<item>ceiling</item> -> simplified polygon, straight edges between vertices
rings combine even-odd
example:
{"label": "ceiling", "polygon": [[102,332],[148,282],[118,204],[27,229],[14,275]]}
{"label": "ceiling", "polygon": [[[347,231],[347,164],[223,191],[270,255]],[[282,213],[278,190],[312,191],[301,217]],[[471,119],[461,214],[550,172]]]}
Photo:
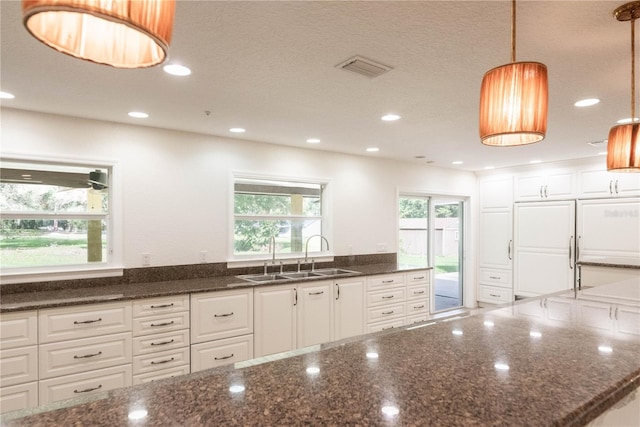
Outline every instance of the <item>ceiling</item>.
{"label": "ceiling", "polygon": [[[208,134],[289,146],[403,160],[465,170],[522,165],[534,160],[553,161],[596,156],[605,147],[592,147],[586,143],[604,140],[617,120],[630,117],[630,24],[617,22],[611,14],[623,1],[519,1],[517,5],[517,61],[542,61],[549,69],[549,110],[547,138],[540,143],[519,147],[489,147],[481,145],[478,134],[479,85],[486,70],[510,62],[510,1],[196,1],[178,0],[168,63],[184,64],[193,70],[189,77],[174,77],[163,72],[162,67],[132,70],[116,69],[79,60],[54,51],[33,39],[22,26],[20,1],[0,1],[1,35],[0,89],[15,94],[15,99],[1,101],[4,107]],[[335,67],[356,54],[394,68],[379,77],[369,78]],[[591,97],[601,98],[600,104],[586,108],[574,107],[574,101]],[[389,112],[402,116],[397,122],[384,122],[379,118]],[[146,119],[129,118],[128,111],[143,111],[151,115]],[[247,128],[242,135],[228,133],[231,127]],[[320,138],[320,144],[306,144],[307,138]],[[366,153],[366,147],[379,147],[379,153]]]}

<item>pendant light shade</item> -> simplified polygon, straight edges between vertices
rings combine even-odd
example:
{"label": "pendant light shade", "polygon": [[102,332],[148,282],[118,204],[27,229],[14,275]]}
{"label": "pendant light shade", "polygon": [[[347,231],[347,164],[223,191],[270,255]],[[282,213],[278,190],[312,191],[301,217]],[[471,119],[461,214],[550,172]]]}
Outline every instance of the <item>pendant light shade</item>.
{"label": "pendant light shade", "polygon": [[63,53],[82,59],[121,68],[139,68],[152,66],[163,62],[166,57],[171,38],[176,0],[23,0],[22,4],[24,25],[33,36],[47,45]]}
{"label": "pendant light shade", "polygon": [[[610,129],[607,145],[607,170],[615,172],[640,172],[640,148],[638,144],[640,129],[640,123],[632,123],[628,124],[615,126]],[[640,1],[634,1],[621,6],[614,11],[614,17],[619,21],[631,21],[631,120],[635,120],[635,21],[640,15]]]}
{"label": "pendant light shade", "polygon": [[523,145],[541,141],[545,136],[547,125],[548,93],[548,84],[547,69],[545,65],[537,62],[515,62],[492,69],[485,74],[482,81],[480,103],[480,136],[483,144],[494,146],[506,146]]}

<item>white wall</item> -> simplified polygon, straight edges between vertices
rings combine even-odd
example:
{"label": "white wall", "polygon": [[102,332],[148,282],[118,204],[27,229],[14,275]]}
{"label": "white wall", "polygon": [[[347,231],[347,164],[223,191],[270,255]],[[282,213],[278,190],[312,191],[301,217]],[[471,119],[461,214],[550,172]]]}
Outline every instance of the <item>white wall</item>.
{"label": "white wall", "polygon": [[[332,249],[336,255],[376,253],[380,242],[385,244],[388,252],[397,252],[396,200],[398,187],[444,195],[469,196],[473,205],[476,195],[476,178],[474,174],[418,164],[380,159],[375,156],[356,156],[265,144],[235,139],[28,112],[3,108],[1,112],[1,148],[3,153],[86,159],[117,162],[122,183],[123,235],[123,263],[126,268],[141,267],[141,253],[150,252],[152,266],[200,263],[200,250],[208,251],[208,262],[222,262],[227,260],[231,184],[232,172],[238,172],[326,179],[330,180],[333,215]],[[473,237],[469,236],[468,248],[472,248]]]}

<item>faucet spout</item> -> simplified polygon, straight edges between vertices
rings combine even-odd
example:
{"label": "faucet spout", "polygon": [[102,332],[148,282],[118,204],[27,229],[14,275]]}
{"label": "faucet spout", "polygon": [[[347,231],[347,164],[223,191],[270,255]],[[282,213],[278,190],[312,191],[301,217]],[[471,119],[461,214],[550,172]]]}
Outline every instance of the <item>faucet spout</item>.
{"label": "faucet spout", "polygon": [[270,238],[269,245],[269,253],[272,253],[272,265],[275,265],[276,247],[275,236],[271,236]]}
{"label": "faucet spout", "polygon": [[309,242],[312,238],[317,237],[321,239],[320,247],[320,251],[322,251],[322,241],[326,242],[327,250],[329,250],[329,243],[327,238],[319,234],[315,234],[317,235],[313,235],[308,238],[307,239],[305,246],[305,263],[307,263],[308,259],[308,250]]}

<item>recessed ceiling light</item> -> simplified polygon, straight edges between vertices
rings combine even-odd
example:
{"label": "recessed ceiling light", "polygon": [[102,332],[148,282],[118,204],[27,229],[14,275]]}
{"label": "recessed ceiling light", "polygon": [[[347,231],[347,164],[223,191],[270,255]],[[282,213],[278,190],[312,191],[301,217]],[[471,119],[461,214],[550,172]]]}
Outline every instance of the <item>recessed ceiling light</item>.
{"label": "recessed ceiling light", "polygon": [[600,100],[596,98],[590,98],[586,99],[583,99],[578,101],[574,103],[574,106],[579,107],[583,107],[592,106],[597,104],[601,101]]}
{"label": "recessed ceiling light", "polygon": [[380,118],[384,121],[395,121],[400,119],[401,118],[399,115],[393,114],[387,114],[383,116]]}
{"label": "recessed ceiling light", "polygon": [[378,152],[379,150],[379,148],[375,147],[370,147],[365,150],[368,152]]}
{"label": "recessed ceiling light", "polygon": [[617,121],[618,124],[628,124],[633,122],[640,121],[640,118],[636,117],[632,120],[632,118],[628,118],[622,119]]}
{"label": "recessed ceiling light", "polygon": [[147,118],[150,116],[146,113],[142,112],[131,111],[133,112],[129,112],[128,115],[133,118]]}
{"label": "recessed ceiling light", "polygon": [[233,127],[235,128],[230,128],[229,131],[233,133],[244,133],[246,130],[243,128],[239,128]]}
{"label": "recessed ceiling light", "polygon": [[541,163],[541,160],[532,160],[528,163],[533,164]]}
{"label": "recessed ceiling light", "polygon": [[0,99],[13,99],[16,97],[12,94],[7,92],[1,91],[0,92]]}
{"label": "recessed ceiling light", "polygon": [[191,70],[188,68],[184,66],[177,64],[168,64],[163,67],[163,70],[167,73],[171,75],[178,76],[187,76],[191,74]]}
{"label": "recessed ceiling light", "polygon": [[452,161],[452,164],[455,165],[459,165],[465,163],[462,161]]}
{"label": "recessed ceiling light", "polygon": [[321,142],[321,140],[316,138],[309,138],[311,139],[307,139],[306,142],[312,144],[316,144]]}

